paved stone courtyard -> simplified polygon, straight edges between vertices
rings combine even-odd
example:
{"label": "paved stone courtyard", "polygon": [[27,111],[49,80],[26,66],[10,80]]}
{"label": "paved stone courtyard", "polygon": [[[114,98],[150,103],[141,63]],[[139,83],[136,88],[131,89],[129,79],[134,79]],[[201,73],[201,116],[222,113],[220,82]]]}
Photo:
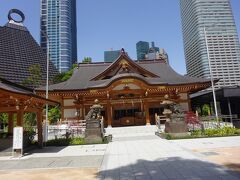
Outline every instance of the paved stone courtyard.
{"label": "paved stone courtyard", "polygon": [[[106,144],[78,146],[58,147],[48,147],[41,150],[36,150],[19,159],[13,159],[9,157],[0,157],[0,179],[59,179],[90,179],[113,180],[123,180],[132,179],[136,180],[141,179],[145,180],[172,179],[176,180],[195,179],[197,180],[204,179],[208,180],[223,179],[235,180],[240,179],[240,173],[237,171],[232,171],[225,166],[227,164],[222,163],[211,157],[219,157],[219,155],[225,160],[230,157],[235,159],[234,163],[238,165],[240,161],[240,137],[210,138],[200,139],[178,140],[167,141],[154,135],[155,128],[151,127],[146,127],[146,132],[140,126],[140,130],[132,128],[127,136],[127,128],[117,130],[113,128],[113,142]],[[233,156],[225,156],[219,152],[224,149],[225,154],[230,154],[234,148]]]}
{"label": "paved stone courtyard", "polygon": [[[205,155],[191,151],[190,147],[180,146],[178,142],[164,140],[152,135],[153,136],[144,139],[136,137],[133,137],[128,140],[121,141],[120,139],[108,145],[100,171],[99,175],[99,179],[113,180],[118,179],[140,179],[144,180],[171,179],[209,179],[240,179],[240,174],[229,170],[222,166],[213,163],[207,159]],[[214,139],[210,140],[214,142]]]}

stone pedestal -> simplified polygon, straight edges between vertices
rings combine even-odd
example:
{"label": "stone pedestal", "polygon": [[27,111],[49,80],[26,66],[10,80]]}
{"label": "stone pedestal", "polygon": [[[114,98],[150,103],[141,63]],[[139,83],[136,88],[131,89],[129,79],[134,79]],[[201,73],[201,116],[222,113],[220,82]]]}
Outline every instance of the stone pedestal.
{"label": "stone pedestal", "polygon": [[183,121],[178,121],[176,122],[166,122],[165,125],[165,133],[186,133],[188,132],[188,128],[186,123]]}
{"label": "stone pedestal", "polygon": [[102,136],[100,122],[101,121],[97,120],[93,119],[95,120],[88,120],[86,125],[85,136],[85,141],[87,144],[102,143]]}

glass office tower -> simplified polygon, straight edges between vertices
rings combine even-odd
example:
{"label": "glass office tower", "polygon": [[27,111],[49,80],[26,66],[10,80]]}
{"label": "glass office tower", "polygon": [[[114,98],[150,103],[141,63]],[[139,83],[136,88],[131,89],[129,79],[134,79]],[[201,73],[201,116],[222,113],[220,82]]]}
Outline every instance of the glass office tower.
{"label": "glass office tower", "polygon": [[121,50],[112,50],[110,51],[104,51],[104,62],[113,62],[120,56],[121,52]]}
{"label": "glass office tower", "polygon": [[141,60],[145,59],[145,55],[148,53],[149,49],[149,43],[144,41],[140,41],[136,43],[137,56],[137,60]]}
{"label": "glass office tower", "polygon": [[49,53],[50,59],[59,71],[62,72],[68,71],[72,66],[73,63],[77,62],[77,42],[76,11],[76,0],[41,0],[41,18],[40,22],[41,22],[40,26],[41,30],[40,35],[40,40],[41,46],[46,53],[48,44],[49,46]]}
{"label": "glass office tower", "polygon": [[[231,5],[229,0],[180,0],[181,15],[184,47],[187,70],[188,75],[193,76],[206,78],[210,78],[208,58],[206,42],[207,42],[209,53],[209,57],[212,73],[214,79],[221,79],[217,84],[217,87],[240,85],[240,46],[235,23],[232,12]],[[204,32],[204,27],[206,31]]]}

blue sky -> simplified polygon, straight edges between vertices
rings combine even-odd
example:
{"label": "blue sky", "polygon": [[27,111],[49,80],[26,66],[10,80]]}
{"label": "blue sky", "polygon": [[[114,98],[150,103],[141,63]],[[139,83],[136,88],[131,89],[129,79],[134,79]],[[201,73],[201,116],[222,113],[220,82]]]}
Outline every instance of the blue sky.
{"label": "blue sky", "polygon": [[[154,41],[155,45],[166,50],[169,56],[171,66],[179,73],[186,74],[183,45],[180,14],[179,0],[96,0],[77,0],[77,4],[78,52],[78,60],[80,61],[85,57],[92,57],[93,61],[103,61],[104,50],[125,48],[131,58],[136,59],[136,49],[135,45],[139,40],[148,41]],[[3,26],[7,21],[7,16],[9,9],[16,8],[24,12],[26,18],[24,23],[36,40],[39,42],[40,10],[40,0],[0,0],[0,26]],[[240,0],[231,0],[232,7],[239,36],[240,36]]]}

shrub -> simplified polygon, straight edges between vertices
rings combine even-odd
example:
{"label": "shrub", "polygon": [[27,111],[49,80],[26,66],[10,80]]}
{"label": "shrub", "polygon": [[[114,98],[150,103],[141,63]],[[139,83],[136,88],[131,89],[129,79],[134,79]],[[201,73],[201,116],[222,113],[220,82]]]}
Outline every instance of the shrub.
{"label": "shrub", "polygon": [[[81,138],[77,137],[75,138],[60,138],[56,139],[48,140],[46,144],[48,146],[61,146],[76,145],[85,145],[86,143],[84,139],[85,138]],[[107,139],[103,139],[103,142],[99,143],[101,144],[101,143],[105,144],[108,143]]]}
{"label": "shrub", "polygon": [[240,135],[240,129],[235,129],[235,133],[233,134],[237,135]]}
{"label": "shrub", "polygon": [[234,135],[236,131],[236,129],[231,127],[222,127],[224,128],[214,129],[208,129],[204,130],[204,134],[208,136],[221,136]]}
{"label": "shrub", "polygon": [[71,138],[70,141],[70,145],[76,145],[85,144],[85,142],[83,138]]}
{"label": "shrub", "polygon": [[217,129],[205,129],[203,132],[204,135],[212,137],[210,136],[216,136],[217,135],[219,130]]}
{"label": "shrub", "polygon": [[56,139],[53,139],[46,142],[47,146],[61,146],[76,145],[81,145],[85,144],[84,139],[82,138],[60,138]]}
{"label": "shrub", "polygon": [[173,138],[170,134],[166,134],[165,138],[169,140],[171,140]]}
{"label": "shrub", "polygon": [[8,137],[8,133],[0,133],[0,139],[6,139]]}
{"label": "shrub", "polygon": [[200,130],[195,130],[191,132],[191,136],[202,136],[202,133],[204,133]]}
{"label": "shrub", "polygon": [[202,131],[203,130],[196,130],[191,132],[191,135],[179,136],[174,136],[170,134],[164,133],[163,132],[162,137],[169,140],[177,139],[181,139],[198,138],[215,137],[229,136],[240,135],[240,129],[238,129],[231,127],[222,127],[224,128],[212,129],[206,129]]}

